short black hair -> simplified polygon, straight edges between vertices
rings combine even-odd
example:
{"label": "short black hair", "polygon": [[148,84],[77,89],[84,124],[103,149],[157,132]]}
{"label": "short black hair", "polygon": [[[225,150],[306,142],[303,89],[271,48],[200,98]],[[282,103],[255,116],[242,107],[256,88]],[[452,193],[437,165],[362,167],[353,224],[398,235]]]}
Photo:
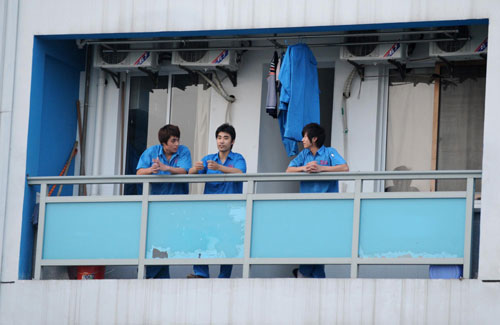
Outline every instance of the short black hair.
{"label": "short black hair", "polygon": [[160,144],[167,143],[170,137],[174,136],[180,138],[180,130],[178,126],[170,124],[168,124],[164,126],[158,131],[158,137]]}
{"label": "short black hair", "polygon": [[215,133],[215,137],[217,138],[219,133],[222,132],[228,133],[231,137],[231,141],[234,141],[236,136],[236,134],[235,130],[233,126],[227,123],[224,123],[218,127]]}
{"label": "short black hair", "polygon": [[306,133],[308,138],[313,144],[313,138],[315,137],[317,138],[316,143],[315,142],[316,147],[320,148],[323,146],[325,139],[325,131],[323,127],[316,123],[310,123],[305,126],[304,127],[302,131],[302,136],[306,135]]}

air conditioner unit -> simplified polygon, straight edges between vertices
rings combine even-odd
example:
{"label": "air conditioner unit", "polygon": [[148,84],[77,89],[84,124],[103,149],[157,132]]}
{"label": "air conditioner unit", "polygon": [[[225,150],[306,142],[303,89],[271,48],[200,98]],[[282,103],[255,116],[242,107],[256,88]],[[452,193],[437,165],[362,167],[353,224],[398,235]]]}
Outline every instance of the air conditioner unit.
{"label": "air conditioner unit", "polygon": [[227,68],[231,70],[237,70],[236,52],[231,50],[224,49],[222,50],[190,51],[181,51],[173,52],[171,64],[175,65],[179,65],[189,67],[195,67],[208,69],[217,67],[218,66]]}
{"label": "air conditioner unit", "polygon": [[[439,56],[451,58],[456,57],[462,59],[465,57],[472,57],[483,53],[487,53],[488,41],[487,25],[473,25],[471,26],[466,26],[448,27],[445,29],[458,29],[458,33],[453,35],[457,38],[471,38],[468,40],[436,41],[429,43],[429,55],[433,57]],[[449,38],[449,36],[444,34],[436,34],[436,38]]]}
{"label": "air conditioner unit", "polygon": [[362,62],[371,61],[375,62],[387,60],[392,59],[394,60],[406,58],[406,44],[398,43],[389,43],[385,44],[374,44],[352,45],[342,46],[340,52],[340,59],[346,60],[359,61],[364,61]]}
{"label": "air conditioner unit", "polygon": [[147,68],[156,68],[158,64],[158,60],[157,53],[148,51],[137,51],[131,50],[127,52],[115,52],[107,51],[103,48],[98,46],[95,51],[94,60],[94,67],[105,68],[114,70],[131,69],[140,67]]}

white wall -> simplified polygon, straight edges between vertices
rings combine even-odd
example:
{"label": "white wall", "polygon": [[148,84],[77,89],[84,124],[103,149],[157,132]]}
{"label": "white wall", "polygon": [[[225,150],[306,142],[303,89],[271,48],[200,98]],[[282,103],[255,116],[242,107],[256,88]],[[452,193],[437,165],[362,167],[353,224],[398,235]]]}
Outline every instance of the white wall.
{"label": "white wall", "polygon": [[500,229],[500,191],[498,190],[500,183],[500,174],[497,169],[500,164],[499,136],[500,112],[497,105],[500,101],[500,93],[498,90],[500,86],[500,76],[497,71],[500,71],[500,61],[495,58],[500,58],[500,8],[496,7],[495,12],[490,19],[488,39],[488,57],[486,83],[485,106],[484,138],[483,149],[483,166],[481,211],[480,244],[479,277],[485,279],[500,279],[500,236],[498,236]]}
{"label": "white wall", "polygon": [[25,281],[2,285],[0,292],[0,324],[7,324],[162,324],[371,324],[497,324],[500,317],[498,283],[484,283],[478,280],[460,280],[336,279],[207,279],[185,280],[163,280]]}
{"label": "white wall", "polygon": [[[13,243],[19,243],[20,231],[19,222],[15,218],[19,218],[20,214],[16,213],[14,217],[10,211],[17,211],[13,210],[19,202],[11,202],[9,199],[9,192],[14,191],[18,196],[23,196],[22,184],[11,183],[17,180],[10,178],[11,167],[12,157],[11,149],[13,145],[12,141],[13,137],[12,123],[15,102],[14,83],[16,76],[16,52],[18,41],[18,20],[19,2],[15,0],[13,1],[3,1],[0,5],[0,78],[0,151],[2,154],[0,160],[0,282],[5,278],[6,269],[9,264],[13,270],[18,262],[19,251],[16,250],[17,254],[4,254],[4,251],[8,251]],[[16,230],[12,234],[8,230],[12,228]]]}
{"label": "white wall", "polygon": [[[7,121],[12,133],[2,148],[11,148],[10,154],[2,156],[0,166],[11,166],[7,176],[8,191],[0,192],[6,205],[3,241],[2,280],[13,280],[17,278],[21,221],[25,174],[26,146],[28,126],[33,36],[43,34],[73,34],[203,30],[365,24],[484,18],[490,18],[486,101],[483,177],[480,278],[500,278],[500,237],[496,235],[500,229],[500,192],[496,189],[500,183],[500,174],[496,171],[500,163],[500,154],[497,143],[500,111],[495,108],[500,100],[500,92],[496,91],[500,82],[500,75],[491,72],[500,70],[500,30],[500,13],[498,2],[483,0],[440,1],[422,0],[402,1],[396,0],[374,1],[327,0],[307,1],[280,0],[272,1],[222,1],[207,2],[202,0],[180,1],[153,0],[139,5],[133,0],[89,1],[38,0],[34,1],[20,1],[16,53],[8,59],[15,57],[15,74],[8,80],[13,81],[13,100],[8,108],[13,107],[12,122]],[[258,96],[262,71],[243,64],[239,73],[239,86],[233,90],[226,80],[226,88],[242,102],[234,104],[234,123],[238,133],[235,149],[247,157],[249,171],[257,171],[257,159],[255,155],[258,139],[245,146],[238,139],[257,137],[255,127],[260,119],[258,109],[248,122],[244,117],[248,108],[259,107],[261,100]],[[365,120],[353,121],[352,133],[356,134],[361,122],[373,121],[376,101],[364,97],[353,100],[350,112],[366,112]],[[373,168],[372,154],[353,153],[350,158],[352,170]],[[213,115],[210,129],[211,134],[220,122],[225,103],[218,96],[212,96]],[[377,82],[370,80],[363,84],[362,94],[368,96],[376,94]],[[339,85],[342,69],[349,70],[347,66],[337,64],[335,85]],[[3,82],[2,87],[2,100],[12,84]],[[367,135],[375,135],[374,127],[365,124]],[[360,145],[360,138],[352,137],[352,146]],[[211,142],[208,150],[215,150]],[[336,89],[335,100],[340,100]],[[357,92],[356,86],[353,90],[354,97]],[[369,143],[370,148],[376,145]]]}

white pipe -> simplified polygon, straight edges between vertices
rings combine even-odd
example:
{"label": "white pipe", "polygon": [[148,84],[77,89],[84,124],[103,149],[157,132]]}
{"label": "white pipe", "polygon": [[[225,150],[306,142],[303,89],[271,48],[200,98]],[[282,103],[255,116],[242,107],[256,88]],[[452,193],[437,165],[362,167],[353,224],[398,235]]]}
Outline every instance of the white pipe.
{"label": "white pipe", "polygon": [[[103,139],[102,140],[103,129],[104,107],[104,102],[105,76],[103,71],[99,71],[98,90],[97,96],[96,119],[96,124],[94,136],[93,168],[93,175],[100,175],[101,169],[101,151]],[[100,191],[100,186],[97,184],[92,184],[92,195],[98,195]]]}
{"label": "white pipe", "polygon": [[[3,262],[3,252],[5,245],[7,229],[6,225],[7,221],[7,210],[8,182],[11,154],[11,146],[12,115],[14,100],[15,63],[18,37],[19,5],[19,0],[8,1],[2,2],[2,16],[0,30],[1,39],[0,48],[0,144],[0,151],[2,154],[0,158],[0,281],[16,280],[17,276],[17,264],[10,266],[11,273],[6,272]],[[18,249],[11,249],[9,254],[18,254]]]}

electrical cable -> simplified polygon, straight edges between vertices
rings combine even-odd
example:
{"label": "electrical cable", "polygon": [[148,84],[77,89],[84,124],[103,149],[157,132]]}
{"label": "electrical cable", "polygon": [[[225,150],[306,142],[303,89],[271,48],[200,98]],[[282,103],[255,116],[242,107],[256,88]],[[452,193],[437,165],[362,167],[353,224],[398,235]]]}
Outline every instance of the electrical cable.
{"label": "electrical cable", "polygon": [[355,67],[353,69],[344,83],[343,94],[341,112],[342,116],[343,132],[343,143],[344,157],[347,161],[348,151],[348,130],[347,107],[347,100],[351,95],[351,90],[353,81],[357,71]]}
{"label": "electrical cable", "polygon": [[213,72],[212,75],[214,77],[214,81],[210,80],[205,74],[199,71],[196,71],[198,75],[202,77],[207,83],[211,85],[213,89],[227,101],[226,111],[225,116],[225,122],[227,123],[231,123],[232,118],[231,109],[232,104],[236,99],[234,95],[228,95],[224,88],[223,89],[222,83],[219,78],[216,72]]}

